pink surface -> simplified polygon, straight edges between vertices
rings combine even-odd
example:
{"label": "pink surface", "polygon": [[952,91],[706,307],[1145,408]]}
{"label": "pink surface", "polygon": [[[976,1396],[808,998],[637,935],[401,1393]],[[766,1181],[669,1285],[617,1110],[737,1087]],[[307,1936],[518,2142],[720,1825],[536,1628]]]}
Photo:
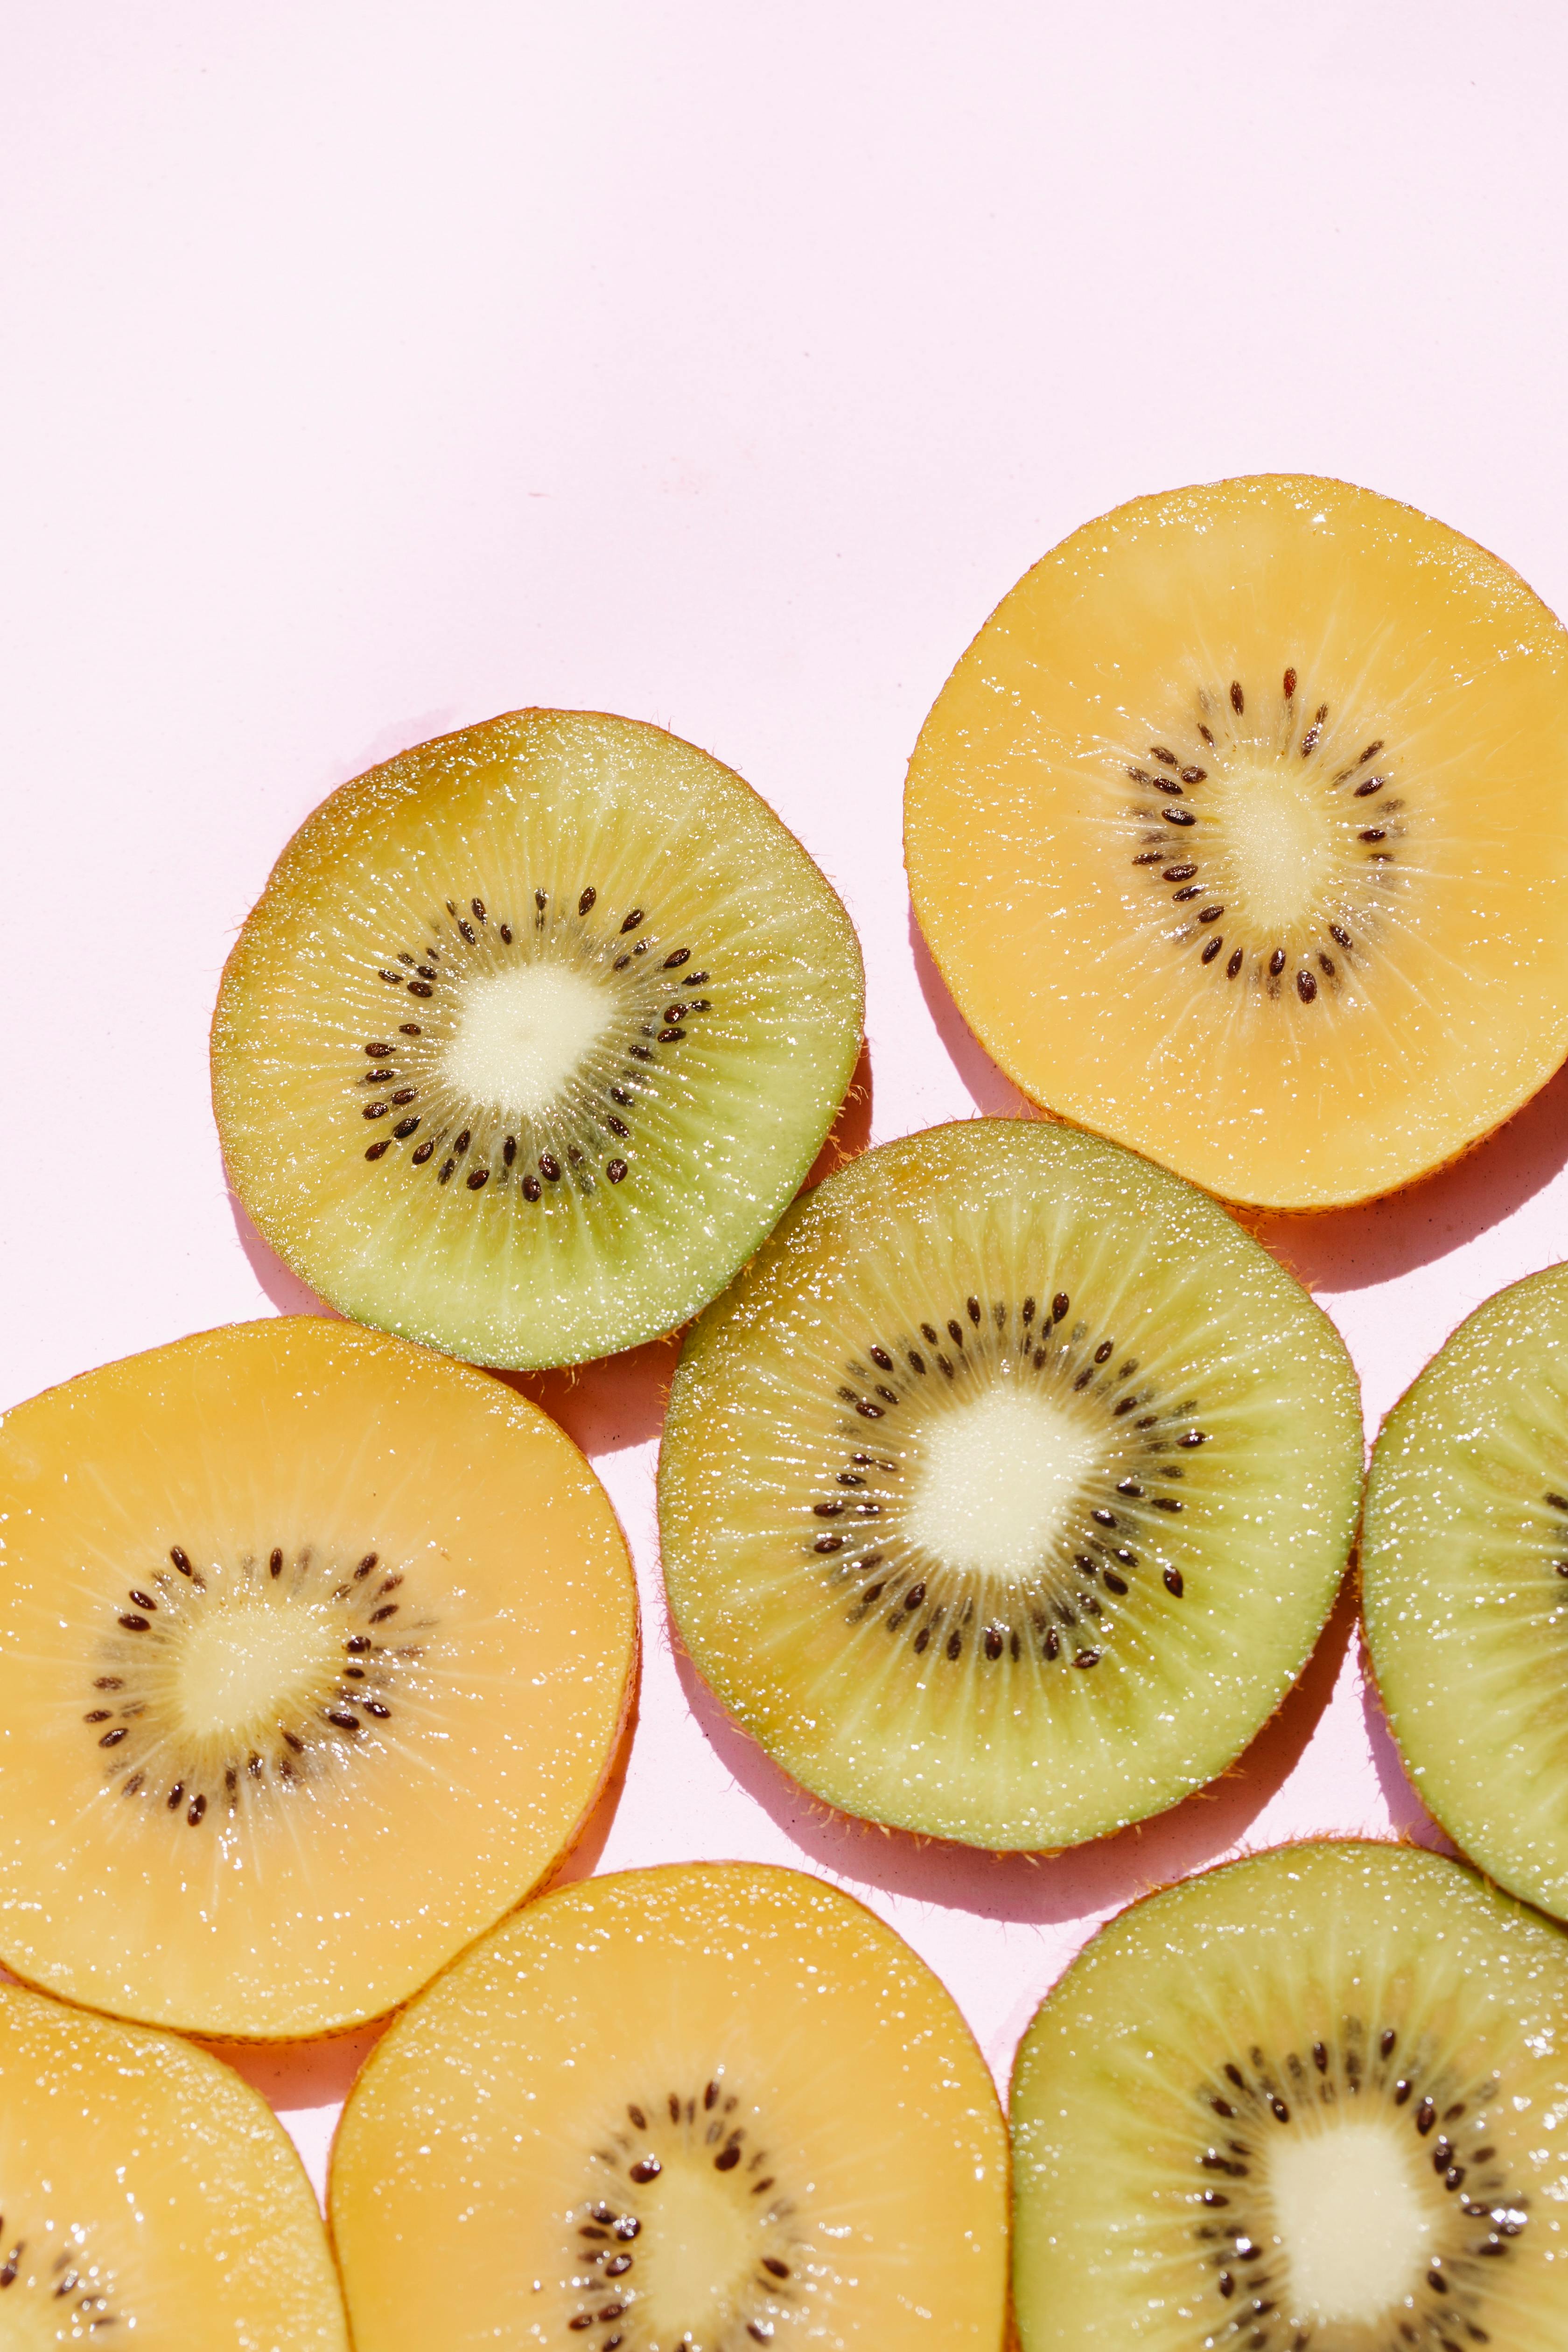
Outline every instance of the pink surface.
{"label": "pink surface", "polygon": [[[1017,1099],[969,1038],[911,929],[898,842],[903,767],[925,711],[964,643],[1022,569],[1080,520],[1139,491],[1236,471],[1310,468],[1365,482],[1433,510],[1507,556],[1559,611],[1567,606],[1558,120],[1568,20],[1527,5],[1244,6],[634,5],[115,6],[14,14],[9,55],[5,564],[8,1084],[0,1405],[104,1360],[224,1321],[311,1307],[227,1193],[206,1101],[205,1027],[226,950],[286,836],[332,785],[415,740],[527,701],[603,708],[667,724],[739,768],[797,831],[847,898],[868,960],[870,1052],[843,1134],[855,1145]],[[731,1854],[793,1862],[837,1880],[893,1921],[954,1989],[1001,2075],[1032,2007],[1098,1919],[1159,1879],[1293,1833],[1422,1826],[1361,1669],[1353,1611],[1343,1602],[1299,1690],[1233,1775],[1158,1823],[1056,1862],[973,1856],[829,1818],[733,1730],[668,1644],[658,1581],[652,1477],[669,1347],[529,1386],[594,1455],[636,1549],[646,1606],[646,1681],[627,1769],[575,1866]],[[1467,1165],[1385,1206],[1267,1232],[1345,1331],[1375,1422],[1457,1320],[1492,1290],[1564,1255],[1568,1080],[1559,1080]],[[331,2123],[362,2044],[241,2062],[284,2113],[320,2182]]]}

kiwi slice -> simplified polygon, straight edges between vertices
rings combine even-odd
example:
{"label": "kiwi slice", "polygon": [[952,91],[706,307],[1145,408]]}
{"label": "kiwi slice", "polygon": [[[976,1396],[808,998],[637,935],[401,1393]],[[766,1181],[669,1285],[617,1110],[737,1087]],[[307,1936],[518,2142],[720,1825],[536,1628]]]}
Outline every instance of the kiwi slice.
{"label": "kiwi slice", "polygon": [[918,920],[963,1013],[989,1052],[1028,1095],[1065,1117],[1137,1148],[1236,1202],[1313,1210],[1371,1198],[1432,1171],[1492,1130],[1535,1092],[1568,1052],[1568,838],[1561,821],[1561,768],[1568,730],[1568,638],[1516,573],[1468,541],[1410,508],[1331,480],[1289,476],[1239,479],[1142,499],[1076,531],[1011,591],[957,666],[924,725],[908,775],[905,850]]}
{"label": "kiwi slice", "polygon": [[189,2352],[192,2346],[246,2347],[246,2352],[348,2352],[341,2298],[316,2200],[291,2144],[262,2099],[221,2062],[174,2036],[113,2022],[0,1983],[0,2342],[16,2352],[65,2345],[133,2346],[147,2352]]}
{"label": "kiwi slice", "polygon": [[692,1657],[725,1704],[797,1780],[851,1813],[987,1847],[1054,1850],[1169,1806],[1228,1766],[1275,1707],[1309,1656],[1344,1571],[1359,1499],[1363,1443],[1355,1378],[1342,1341],[1303,1290],[1226,1213],[1183,1181],[1098,1138],[1044,1123],[975,1119],[879,1148],[828,1180],[801,1203],[688,1339],[670,1400],[659,1473],[660,1523],[669,1604]]}
{"label": "kiwi slice", "polygon": [[85,1374],[0,1418],[0,1958],[19,1977],[98,2009],[222,2038],[294,2038],[339,2030],[386,2012],[542,1879],[574,1839],[606,1774],[627,1709],[637,1644],[636,1598],[626,1548],[605,1494],[574,1446],[547,1416],[494,1380],[394,1339],[328,1319],[302,1317],[210,1332]]}
{"label": "kiwi slice", "polygon": [[1111,2344],[1150,2352],[1552,2352],[1568,2339],[1568,2270],[1561,2216],[1568,2192],[1568,2063],[1560,2049],[1568,2005],[1568,1946],[1561,1931],[1485,1885],[1462,1865],[1415,1849],[1348,1842],[1283,1849],[1208,1873],[1143,1901],[1098,1933],[1039,2010],[1021,2045],[1013,2086],[1016,2306],[1024,2352]]}
{"label": "kiwi slice", "polygon": [[1408,1770],[1425,1803],[1463,1851],[1506,1887],[1560,1916],[1568,1916],[1568,1266],[1554,1266],[1496,1295],[1458,1328],[1385,1421],[1374,1448],[1367,1489],[1362,1550],[1364,1622],[1377,1685]]}
{"label": "kiwi slice", "polygon": [[213,1094],[234,1187],[268,1241],[299,1275],[342,1312],[465,1358],[510,1367],[562,1365],[618,1350],[674,1328],[713,1296],[773,1223],[809,1170],[853,1075],[864,1010],[859,949],[844,907],[799,845],[739,776],[658,728],[602,715],[528,709],[414,749],[335,792],[293,837],[243,929],[225,972],[213,1031]]}
{"label": "kiwi slice", "polygon": [[1006,2138],[990,2075],[950,1995],[897,1935],[850,1898],[802,1874],[745,1864],[659,1867],[577,1884],[544,1897],[497,1929],[417,2000],[383,2039],[353,2087],[333,2149],[331,2221],[358,2352],[473,2352],[500,2344],[584,2347],[584,2352],[752,2352],[755,2346],[1000,2347],[1005,2308]]}

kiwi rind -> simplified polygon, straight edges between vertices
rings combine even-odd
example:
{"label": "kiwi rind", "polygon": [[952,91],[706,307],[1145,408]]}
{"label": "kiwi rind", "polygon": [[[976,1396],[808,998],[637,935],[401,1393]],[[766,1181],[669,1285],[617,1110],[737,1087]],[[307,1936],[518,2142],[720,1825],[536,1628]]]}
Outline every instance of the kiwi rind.
{"label": "kiwi rind", "polygon": [[[1355,1378],[1340,1336],[1289,1274],[1197,1189],[1117,1146],[1056,1124],[979,1120],[928,1131],[868,1153],[798,1202],[741,1276],[689,1334],[670,1397],[658,1475],[666,1591],[682,1642],[727,1708],[809,1790],[842,1809],[889,1824],[998,1850],[1056,1851],[1164,1809],[1226,1768],[1279,1705],[1312,1650],[1346,1568],[1359,1502],[1363,1439]],[[1005,1308],[1011,1319],[996,1350],[1034,1379],[1018,1349],[1023,1317],[1050,1325],[1058,1286],[1074,1299],[1043,1381],[1101,1392],[1121,1481],[1134,1444],[1156,1443],[1205,1495],[1205,1528],[1173,1486],[1163,1505],[1120,1500],[1147,1491],[1134,1480],[1082,1505],[1087,1549],[1051,1552],[1038,1597],[1027,1576],[993,1624],[980,1581],[959,1651],[922,1640],[937,1607],[934,1584],[855,1519],[823,1522],[840,1485],[858,1488],[876,1470],[836,1477],[855,1446],[887,1449],[922,1374],[940,1395],[942,1366],[917,1327],[954,1318],[974,1354]],[[1135,1382],[1142,1334],[1169,1346],[1170,1386],[1125,1421]],[[1200,1426],[1223,1397],[1247,1439],[1213,1446]],[[1135,1508],[1137,1552],[1104,1527]],[[1194,1368],[1211,1326],[1215,1363],[1205,1383]],[[1081,1316],[1121,1338],[1106,1360]],[[942,1674],[966,1677],[964,1706],[947,1698]],[[1032,1673],[1038,1706],[1013,1705]]]}
{"label": "kiwi rind", "polygon": [[[1135,2340],[1153,2352],[1261,2334],[1266,2352],[1314,2344],[1469,2345],[1485,2317],[1494,2344],[1543,2347],[1560,2340],[1568,2313],[1568,2278],[1552,2257],[1568,2165],[1552,2141],[1568,2101],[1568,2074],[1557,2046],[1568,1992],[1568,1942],[1560,1929],[1451,1860],[1415,1848],[1347,1839],[1300,1844],[1245,1858],[1148,1895],[1097,1933],[1044,2001],[1020,2043],[1010,2095],[1015,2167],[1014,2294],[1023,2352],[1076,2352],[1084,2342]],[[1257,2222],[1270,2148],[1334,2117],[1384,2117],[1435,2219],[1431,2243],[1448,2276],[1435,2286],[1415,2268],[1405,2304],[1373,2332],[1290,2325],[1289,2248]],[[1257,2248],[1236,2262],[1226,2233],[1247,2228]]]}
{"label": "kiwi rind", "polygon": [[[343,1313],[468,1360],[521,1370],[575,1363],[663,1336],[700,1308],[768,1230],[812,1166],[852,1077],[863,1030],[864,977],[854,928],[830,885],[775,814],[734,772],[666,730],[600,713],[521,710],[416,747],[337,790],[289,843],[234,947],[220,990],[211,1041],[215,1108],[232,1182],[265,1239],[302,1279]],[[480,1103],[470,1119],[441,1075],[444,1041],[464,1004],[462,971],[521,971],[533,958],[536,952],[587,975],[615,1003],[636,982],[647,997],[611,1067],[596,1046],[541,1125]],[[364,1051],[380,1045],[424,1057],[372,1101]],[[662,1017],[692,978],[710,980],[689,1030]],[[440,965],[418,961],[438,938]]]}
{"label": "kiwi rind", "polygon": [[1367,1480],[1361,1549],[1363,1605],[1369,1655],[1380,1698],[1408,1774],[1424,1806],[1468,1856],[1502,1886],[1559,1917],[1568,1916],[1568,1811],[1563,1797],[1568,1736],[1561,1696],[1568,1626],[1568,1265],[1552,1265],[1495,1294],[1458,1327],[1384,1419],[1373,1449]]}

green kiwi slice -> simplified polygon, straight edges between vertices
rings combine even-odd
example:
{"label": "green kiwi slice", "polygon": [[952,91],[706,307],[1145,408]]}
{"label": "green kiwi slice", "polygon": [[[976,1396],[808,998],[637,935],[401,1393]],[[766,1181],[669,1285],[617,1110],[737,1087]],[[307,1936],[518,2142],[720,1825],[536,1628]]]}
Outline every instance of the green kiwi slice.
{"label": "green kiwi slice", "polygon": [[1557,1265],[1500,1292],[1459,1327],[1386,1419],[1374,1448],[1366,1496],[1362,1559],[1365,1630],[1379,1690],[1409,1773],[1425,1803],[1465,1853],[1509,1889],[1560,1916],[1568,1916],[1568,1266]]}
{"label": "green kiwi slice", "polygon": [[860,952],[845,908],[804,850],[747,784],[701,751],[654,727],[597,714],[527,709],[414,749],[336,792],[290,841],[241,933],[224,975],[213,1032],[213,1094],[234,1188],[270,1245],[343,1313],[470,1360],[512,1367],[562,1365],[621,1349],[675,1328],[712,1297],[773,1223],[811,1167],[854,1071],[864,1012]]}
{"label": "green kiwi slice", "polygon": [[1309,1655],[1342,1577],[1354,1526],[1363,1456],[1357,1384],[1342,1342],[1304,1291],[1227,1213],[1184,1181],[1101,1139],[1045,1123],[978,1120],[926,1132],[869,1152],[796,1204],[763,1251],[689,1336],[671,1396],[658,1477],[661,1534],[669,1604],[693,1659],[726,1705],[798,1780],[838,1807],[882,1822],[996,1849],[1054,1850],[1168,1807],[1229,1765],[1279,1702]]}
{"label": "green kiwi slice", "polygon": [[1561,2047],[1568,2000],[1568,1939],[1457,1864],[1415,1849],[1349,1842],[1286,1848],[1211,1872],[1142,1901],[1098,1933],[1044,2003],[1021,2044],[1013,2087],[1016,2309],[1024,2352],[1077,2352],[1091,2343],[1156,2352],[1555,2352],[1568,2338],[1568,2064]]}

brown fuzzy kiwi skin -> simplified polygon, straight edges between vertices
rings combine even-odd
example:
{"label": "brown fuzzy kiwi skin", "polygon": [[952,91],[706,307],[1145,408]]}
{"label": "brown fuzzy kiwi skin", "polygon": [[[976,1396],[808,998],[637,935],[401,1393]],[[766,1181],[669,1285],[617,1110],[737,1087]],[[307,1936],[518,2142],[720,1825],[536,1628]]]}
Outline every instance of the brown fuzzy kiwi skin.
{"label": "brown fuzzy kiwi skin", "polygon": [[[325,821],[331,803],[398,759],[453,743],[508,720],[559,716],[618,724],[631,723],[685,750],[695,749],[722,769],[727,777],[766,810],[842,907],[842,898],[803,842],[756,789],[703,746],[647,721],[626,722],[623,714],[579,709],[563,714],[553,706],[523,705],[414,744],[332,787],[295,826],[268,870],[267,880],[252,905],[259,905],[272,890],[281,866],[298,841]],[[222,968],[208,1031],[208,1097],[222,1153],[223,1150],[216,1078],[217,1048],[226,1016],[226,1005],[238,963],[244,924],[242,919]],[[852,1051],[848,1056],[845,1082],[847,1088],[865,1045],[865,995],[864,960],[855,925],[845,908],[845,924],[858,974],[859,1015]],[[260,1237],[296,1277],[314,1291],[311,1276],[284,1236],[266,1233]],[[240,1196],[223,1152],[225,1177],[237,1201]],[[801,1172],[802,1184],[822,1148],[821,1142]],[[644,1344],[658,1335],[644,1333],[633,1344]]]}
{"label": "brown fuzzy kiwi skin", "polygon": [[[1280,1217],[1308,1228],[1345,1210],[1365,1206],[1374,1202],[1402,1198],[1419,1186],[1454,1168],[1497,1136],[1568,1064],[1568,1055],[1505,1108],[1489,1128],[1460,1145],[1447,1157],[1391,1187],[1373,1189],[1332,1203],[1290,1207],[1237,1200],[1203,1186],[1199,1179],[1186,1177],[1232,1211],[1251,1231],[1251,1221]],[[1082,1124],[1042,1103],[1037,1103],[1024,1079],[980,1027],[973,1024],[961,1008],[934,947],[927,939],[910,884],[910,908],[921,937],[961,1018],[995,1066],[1039,1115],[1067,1126]],[[1468,534],[1453,532],[1454,539],[1505,574],[1521,597],[1544,614],[1563,638],[1568,638],[1568,629],[1512,565]],[[1122,507],[1151,498],[1184,494],[1223,487],[1222,479],[1182,485],[1174,491],[1145,491],[1118,502],[1118,506],[1075,526],[1069,537],[1108,522]],[[1350,483],[1342,478],[1324,475],[1307,476],[1278,472],[1234,478],[1265,485],[1309,479],[1319,480],[1342,489],[1364,491],[1364,486]],[[989,627],[1019,583],[1016,582],[1006,590],[949,671],[957,669]],[[1390,499],[1386,503],[1449,531],[1453,528],[1408,501]],[[910,876],[907,816],[904,828],[904,861],[907,879]],[[908,774],[913,770],[913,752],[906,772],[905,810],[908,806]]]}
{"label": "brown fuzzy kiwi skin", "polygon": [[[1009,2242],[1006,2252],[1006,2283],[1004,2302],[1003,2332],[997,2352],[1021,2352],[1021,2339],[1018,2333],[1013,2294],[1010,2236],[1010,2219],[1013,2209],[1013,2153],[1007,2105],[996,2093],[1001,2114],[1002,2137],[1001,2167],[1003,2175],[1004,2210],[1009,2220]],[[328,2156],[327,2177],[330,2183],[334,2172],[343,2126],[353,2095],[374,2054],[373,2050],[362,2063],[334,2126]],[[794,1877],[809,1874],[795,1871],[781,1865],[757,1863],[740,1856],[727,1856],[710,1860],[705,1867],[740,1866],[780,1876]],[[943,1979],[938,1977],[937,1980],[949,1994],[958,2013],[960,2028],[983,2068],[994,2083],[994,2079],[967,2019],[958,2008],[957,2000]],[[868,1915],[883,1932],[897,1932],[868,1905],[842,1886],[835,1885],[833,1891]],[[446,1964],[416,1998],[421,1998],[456,1967],[474,1947],[470,1945]],[[341,2282],[342,2265],[332,2227],[331,2198],[327,2201],[325,2217],[330,2246]],[[547,1884],[536,1889],[529,1900],[551,1891]],[[498,1929],[504,1922],[497,1921],[493,1927]],[[509,1918],[515,1916],[514,1912],[506,1915]]]}

